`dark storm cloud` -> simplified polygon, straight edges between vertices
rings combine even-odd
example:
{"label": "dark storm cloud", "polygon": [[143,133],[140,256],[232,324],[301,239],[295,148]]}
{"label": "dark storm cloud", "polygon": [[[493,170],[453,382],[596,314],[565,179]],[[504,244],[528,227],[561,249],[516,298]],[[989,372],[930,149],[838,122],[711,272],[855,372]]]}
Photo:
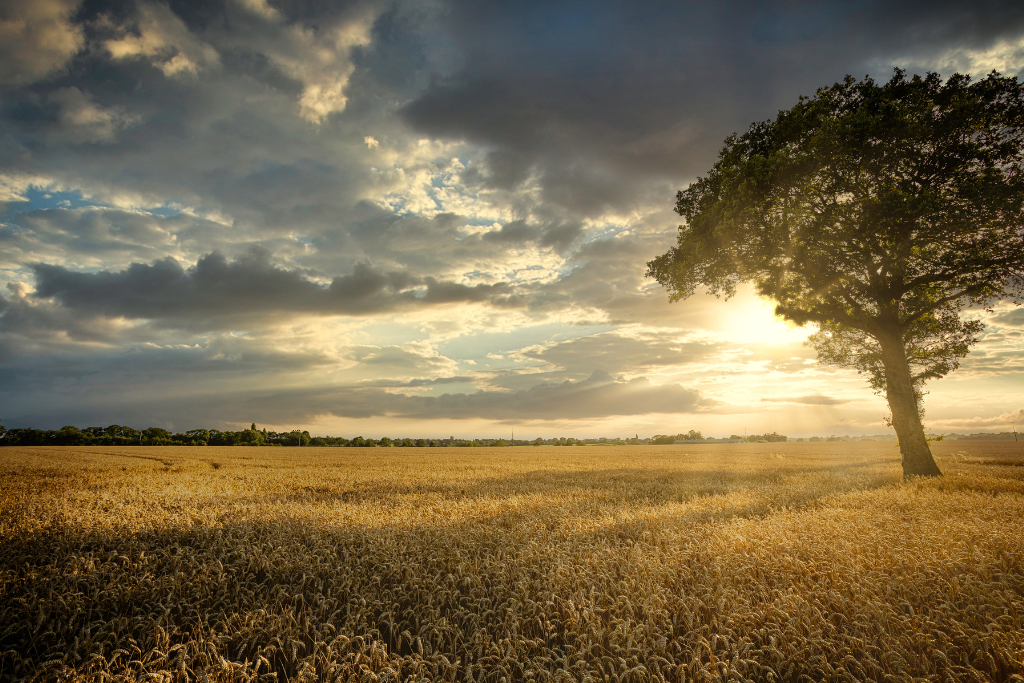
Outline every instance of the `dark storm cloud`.
{"label": "dark storm cloud", "polygon": [[591,335],[522,350],[510,356],[519,359],[539,361],[542,365],[533,365],[528,373],[517,368],[484,372],[478,375],[478,384],[491,389],[517,392],[526,390],[541,383],[552,386],[560,386],[564,381],[577,382],[592,377],[594,372],[624,382],[623,376],[643,376],[672,366],[689,367],[712,361],[722,350],[725,344],[686,341],[680,340],[678,331],[660,333],[649,333],[639,337],[633,337],[614,332]]}
{"label": "dark storm cloud", "polygon": [[[534,171],[542,180],[541,211],[551,223],[535,239],[561,250],[578,237],[578,218],[652,199],[669,203],[671,188],[710,167],[723,138],[849,72],[886,77],[893,59],[926,58],[954,48],[986,48],[996,39],[1020,34],[1024,12],[1014,3],[860,3],[595,3],[537,2],[484,4],[456,1],[427,6],[415,2],[365,3],[272,2],[261,15],[258,2],[88,2],[48,2],[53,11],[43,17],[27,1],[12,4],[20,21],[56,27],[77,36],[82,48],[50,55],[39,45],[16,46],[6,65],[22,74],[4,94],[2,152],[10,170],[51,175],[98,191],[119,187],[230,214],[236,229],[306,234],[311,240],[339,229],[372,183],[368,170],[379,161],[361,142],[367,133],[401,140],[409,135],[392,114],[404,102],[402,119],[419,133],[479,143],[485,160],[462,173],[464,182],[513,189]],[[354,69],[343,90],[346,100],[313,126],[300,105],[304,92],[320,92],[343,77],[348,65]],[[349,22],[366,23],[368,39],[317,72],[316,59],[333,45],[331,31]],[[121,43],[120,58],[108,46]]]}
{"label": "dark storm cloud", "polygon": [[[723,139],[849,73],[886,78],[895,64],[923,70],[956,50],[987,50],[1002,39],[1022,36],[1024,6],[1008,2],[850,3],[542,2],[251,0],[8,0],[0,5],[0,272],[8,287],[0,299],[0,395],[40,426],[115,422],[190,427],[235,421],[304,422],[318,415],[527,420],[704,410],[704,399],[682,386],[623,380],[678,365],[692,370],[725,347],[679,342],[689,329],[717,329],[718,301],[704,296],[670,307],[665,292],[643,276],[645,262],[673,242],[673,191],[711,166]],[[437,352],[447,335],[469,335],[505,316],[502,307],[517,307],[511,323],[571,321],[570,336],[589,333],[584,324],[635,325],[634,332],[563,341],[548,337],[510,360],[514,368],[480,374]],[[358,340],[293,336],[275,324],[309,317],[389,315],[432,307],[445,310],[425,324],[419,315],[395,325],[361,325]],[[964,369],[1005,374],[1020,366],[1019,353],[995,351],[969,356]],[[744,356],[778,372],[802,372],[805,353]],[[490,341],[480,341],[469,357],[484,358]],[[997,322],[1019,325],[1011,312]],[[468,383],[484,390],[457,394]]]}
{"label": "dark storm cloud", "polygon": [[448,27],[465,60],[463,68],[437,75],[428,90],[404,108],[403,117],[416,129],[434,136],[467,140],[490,147],[488,183],[513,188],[534,169],[542,175],[546,199],[579,213],[598,213],[605,207],[629,205],[653,178],[684,179],[707,171],[724,137],[793,104],[798,96],[841,79],[847,73],[888,78],[893,61],[926,60],[952,48],[984,48],[1003,37],[1017,37],[1024,26],[1024,8],[1016,2],[841,3],[655,2],[529,2],[487,3],[453,0]]}
{"label": "dark storm cloud", "polygon": [[[56,58],[41,47],[19,61],[0,53],[0,67],[18,69],[23,74],[0,95],[0,173],[22,175],[79,189],[104,204],[112,197],[140,206],[158,206],[171,202],[223,217],[237,238],[250,234],[257,241],[280,235],[311,234],[338,223],[372,182],[366,170],[365,118],[373,119],[376,134],[396,127],[382,111],[392,99],[361,73],[358,84],[347,82],[355,49],[369,38],[377,7],[372,3],[324,3],[315,10],[307,5],[264,5],[233,0],[219,2],[55,2],[14,2],[12,26],[56,22],[81,38],[81,48],[64,56],[59,68],[46,66]],[[38,6],[52,7],[57,16],[39,18]],[[357,90],[358,106],[348,110],[349,90]],[[34,31],[38,42],[53,36]]]}
{"label": "dark storm cloud", "polygon": [[82,266],[104,265],[108,267],[130,263],[134,261],[158,259],[169,251],[194,251],[197,255],[211,251],[209,242],[219,242],[213,235],[219,226],[207,220],[182,214],[164,217],[147,213],[107,208],[87,207],[38,210],[12,215],[6,223],[0,223],[0,267],[15,267],[30,262],[57,262]]}
{"label": "dark storm cloud", "polygon": [[296,421],[307,420],[314,415],[332,414],[339,417],[362,418],[381,416],[409,419],[485,419],[498,421],[580,419],[665,412],[697,412],[715,404],[696,392],[678,385],[653,385],[645,378],[617,382],[604,372],[595,371],[588,379],[558,383],[541,383],[520,391],[483,391],[435,396],[413,396],[375,388],[345,387],[269,393],[233,398],[232,402],[237,401],[239,414],[252,414],[265,421],[284,418]]}
{"label": "dark storm cloud", "polygon": [[[501,421],[583,419],[655,413],[698,413],[717,405],[697,392],[677,384],[654,385],[644,377],[622,382],[599,370],[581,381],[543,382],[515,391],[483,391],[424,396],[401,393],[400,389],[465,383],[466,377],[449,377],[364,385],[310,386],[301,389],[269,390],[252,382],[254,373],[284,379],[292,372],[328,366],[328,360],[316,355],[275,353],[227,344],[225,349],[142,349],[126,355],[107,355],[84,362],[82,358],[51,356],[13,366],[1,366],[0,391],[16,391],[23,398],[3,416],[9,426],[59,427],[64,424],[107,424],[160,425],[177,429],[223,426],[234,422],[303,423],[324,415],[352,418],[389,417],[409,419],[483,419]],[[56,388],[53,384],[54,376],[62,379]]]}
{"label": "dark storm cloud", "polygon": [[551,247],[560,252],[565,250],[580,238],[583,232],[582,225],[578,221],[550,222],[545,225],[528,223],[524,220],[515,220],[502,225],[501,228],[483,233],[481,239],[486,243],[517,245],[529,242],[535,242],[543,247]]}
{"label": "dark storm cloud", "polygon": [[455,376],[451,377],[441,377],[433,379],[416,379],[405,382],[399,382],[387,380],[381,380],[372,382],[372,386],[377,387],[400,388],[414,388],[453,384],[468,384],[472,383],[473,378],[468,376]]}
{"label": "dark storm cloud", "polygon": [[[224,337],[202,346],[155,347],[147,344],[113,350],[107,345],[98,345],[84,353],[69,353],[58,348],[52,353],[21,356],[9,363],[0,357],[0,394],[19,397],[18,403],[8,402],[5,406],[4,423],[8,426],[60,427],[65,424],[94,425],[121,424],[194,427],[223,425],[230,419],[220,402],[254,390],[254,378],[270,376],[284,382],[295,373],[330,368],[334,361],[317,352],[285,351],[268,348],[252,340]],[[6,342],[0,334],[0,347]]]}
{"label": "dark storm cloud", "polygon": [[440,213],[430,217],[404,214],[361,201],[349,212],[345,223],[326,230],[310,241],[318,251],[306,259],[326,263],[353,252],[365,254],[368,259],[393,262],[416,273],[451,274],[479,270],[481,263],[504,270],[504,261],[509,252],[532,246],[562,254],[578,244],[583,231],[582,225],[577,221],[541,220],[511,220],[483,233],[467,234],[463,229],[473,217],[451,213]]}
{"label": "dark storm cloud", "polygon": [[[226,387],[262,374],[277,376],[332,368],[337,360],[317,350],[282,349],[267,345],[265,340],[223,336],[199,345],[171,345],[160,347],[144,344],[112,351],[109,344],[97,345],[86,354],[56,353],[19,358],[17,363],[0,366],[0,391],[8,395],[14,392],[27,393],[38,389],[44,402],[48,386],[53,393],[52,399],[57,402],[59,394],[80,392],[93,395],[98,402],[115,400],[119,392],[137,392],[141,395],[158,382],[161,394],[171,396],[189,388],[204,387],[203,391],[223,391]],[[54,388],[54,378],[58,378],[59,390]]]}
{"label": "dark storm cloud", "polygon": [[36,302],[23,295],[10,297],[0,297],[0,362],[4,362],[15,355],[29,349],[51,348],[63,346],[69,343],[95,343],[112,344],[126,341],[120,331],[108,321],[66,310],[51,302]]}
{"label": "dark storm cloud", "polygon": [[73,0],[53,0],[49,2],[40,2],[36,0],[7,0],[0,7],[0,84],[21,84],[45,77],[59,71],[83,45],[84,38],[80,27],[74,25],[70,20],[75,13],[77,3]]}
{"label": "dark storm cloud", "polygon": [[524,390],[510,392],[484,391],[423,397],[390,393],[375,389],[346,388],[340,391],[292,392],[287,396],[277,394],[253,398],[249,405],[256,407],[266,401],[268,407],[289,404],[296,413],[290,418],[297,420],[326,412],[341,417],[363,418],[383,415],[409,419],[471,419],[478,418],[501,421],[599,418],[620,415],[638,415],[656,412],[697,412],[714,404],[701,397],[699,393],[676,384],[656,386],[643,377],[628,381],[615,381],[605,373],[596,370],[592,376],[582,381],[539,384]]}
{"label": "dark storm cloud", "polygon": [[[1024,15],[1017,3],[809,3],[526,2],[485,4],[456,1],[426,7],[414,2],[343,3],[273,2],[264,16],[240,2],[85,2],[55,2],[9,4],[14,21],[68,35],[66,50],[49,50],[51,42],[2,40],[11,52],[0,60],[11,71],[1,113],[6,131],[0,144],[10,169],[56,175],[96,190],[115,185],[228,212],[235,218],[264,229],[322,231],[350,210],[369,184],[365,166],[375,161],[360,143],[368,132],[400,138],[405,135],[391,114],[404,101],[404,121],[426,135],[469,140],[485,147],[486,162],[463,173],[466,182],[513,189],[534,170],[542,176],[544,201],[578,216],[631,205],[657,191],[707,170],[723,138],[849,72],[886,77],[893,60],[922,62],[951,49],[983,49],[1002,37],[1020,35]],[[337,82],[350,62],[354,70],[344,90],[348,103],[318,128],[299,116],[302,92]],[[360,20],[368,25],[368,43],[354,45],[338,64],[313,72],[317,56],[330,45],[330,29]],[[108,45],[133,40],[135,53],[115,58]],[[82,144],[95,147],[90,155],[75,152]],[[548,242],[563,244],[566,236],[551,234]]]}
{"label": "dark storm cloud", "polygon": [[536,226],[532,226],[523,220],[515,220],[504,224],[501,228],[484,233],[482,239],[487,242],[506,243],[517,244],[535,240],[539,237],[540,232]]}
{"label": "dark storm cloud", "polygon": [[525,351],[520,355],[548,363],[568,372],[589,372],[589,368],[597,367],[609,373],[640,373],[654,369],[705,361],[720,350],[721,344],[685,341],[679,340],[679,332],[675,332],[649,333],[639,337],[627,336],[617,333],[595,334]]}
{"label": "dark storm cloud", "polygon": [[524,391],[508,392],[479,392],[472,394],[447,394],[437,397],[409,397],[396,406],[396,414],[411,418],[484,418],[498,421],[535,419],[579,419],[620,415],[637,415],[661,412],[694,412],[711,404],[694,391],[675,384],[655,386],[645,378],[638,378],[628,381],[616,381],[605,371],[595,371],[588,379],[575,382],[569,380],[558,384],[539,384]]}
{"label": "dark storm cloud", "polygon": [[551,314],[574,306],[593,311],[597,318],[585,321],[618,324],[641,323],[645,325],[691,328],[706,327],[718,300],[712,297],[698,296],[692,298],[683,305],[671,304],[665,291],[644,276],[646,259],[670,246],[671,238],[663,234],[639,233],[591,240],[568,255],[568,262],[571,266],[564,275],[556,280],[532,288],[526,300],[529,309],[537,315]]}
{"label": "dark storm cloud", "polygon": [[170,258],[147,264],[133,264],[123,271],[90,273],[73,271],[57,265],[37,264],[32,267],[36,280],[35,298],[55,300],[68,310],[100,316],[156,320],[165,325],[204,329],[226,328],[241,324],[270,323],[277,317],[301,314],[328,315],[367,315],[391,312],[399,308],[456,303],[489,302],[501,305],[507,302],[509,289],[505,284],[470,286],[428,278],[415,278],[403,272],[380,272],[366,264],[357,264],[352,274],[336,277],[325,287],[298,271],[273,266],[266,251],[255,250],[231,262],[218,252],[205,256],[188,270]]}

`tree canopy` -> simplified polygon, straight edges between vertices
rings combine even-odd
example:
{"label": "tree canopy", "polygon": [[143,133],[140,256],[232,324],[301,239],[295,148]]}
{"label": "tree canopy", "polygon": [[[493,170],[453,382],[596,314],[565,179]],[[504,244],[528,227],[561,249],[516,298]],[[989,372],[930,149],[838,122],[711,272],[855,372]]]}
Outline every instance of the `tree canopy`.
{"label": "tree canopy", "polygon": [[905,475],[939,474],[922,431],[921,404],[924,382],[955,370],[983,328],[979,320],[960,317],[966,306],[988,306],[995,297],[1009,297],[1019,304],[1024,286],[1024,87],[1014,78],[993,73],[978,82],[958,73],[944,82],[937,74],[909,77],[899,69],[887,83],[849,77],[779,113],[775,120],[753,124],[745,134],[728,138],[712,171],[677,194],[676,211],[685,219],[676,246],[648,263],[648,275],[669,289],[673,301],[691,296],[699,286],[716,295],[732,296],[739,282],[752,282],[758,294],[776,301],[776,314],[799,325],[816,322],[820,330],[809,339],[823,362],[858,368],[877,391],[886,394],[901,447]]}

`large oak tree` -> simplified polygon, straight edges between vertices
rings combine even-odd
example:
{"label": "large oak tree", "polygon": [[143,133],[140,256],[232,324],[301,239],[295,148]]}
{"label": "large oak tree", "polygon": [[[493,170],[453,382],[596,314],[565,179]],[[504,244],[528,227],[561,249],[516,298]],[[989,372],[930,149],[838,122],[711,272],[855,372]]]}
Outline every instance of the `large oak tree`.
{"label": "large oak tree", "polygon": [[1019,303],[1024,292],[1024,91],[1018,80],[993,73],[979,83],[959,74],[943,82],[937,74],[909,77],[899,69],[886,84],[849,77],[780,113],[775,120],[753,124],[745,134],[728,138],[712,171],[677,194],[676,211],[685,218],[675,247],[648,263],[648,274],[669,289],[673,301],[691,296],[699,285],[715,295],[733,295],[739,282],[752,282],[759,294],[777,302],[776,314],[799,325],[815,322],[820,330],[809,338],[823,362],[857,368],[887,400],[901,449],[904,475],[940,475],[923,432],[921,403],[924,383],[956,369],[983,327],[979,320],[960,317],[965,306],[985,306],[998,296]]}

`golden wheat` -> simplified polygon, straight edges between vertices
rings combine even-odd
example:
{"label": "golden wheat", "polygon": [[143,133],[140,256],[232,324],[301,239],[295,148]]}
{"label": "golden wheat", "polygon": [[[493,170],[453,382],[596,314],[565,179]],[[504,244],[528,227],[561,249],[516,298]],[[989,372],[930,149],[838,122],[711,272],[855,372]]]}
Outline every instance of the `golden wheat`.
{"label": "golden wheat", "polygon": [[181,681],[315,680],[582,681],[1024,680],[1024,455],[1014,442],[945,442],[934,445],[945,478],[902,483],[896,449],[885,443],[783,444],[708,446],[470,449],[12,448],[0,452],[0,680]]}

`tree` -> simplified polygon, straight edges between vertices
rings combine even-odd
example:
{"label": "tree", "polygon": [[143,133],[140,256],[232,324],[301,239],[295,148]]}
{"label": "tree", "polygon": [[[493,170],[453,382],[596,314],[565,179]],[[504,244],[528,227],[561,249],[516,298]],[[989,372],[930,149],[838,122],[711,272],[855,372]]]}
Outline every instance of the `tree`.
{"label": "tree", "polygon": [[173,435],[167,430],[157,427],[151,427],[143,430],[142,435],[147,445],[173,445]]}
{"label": "tree", "polygon": [[960,317],[965,306],[989,306],[995,297],[1005,296],[1019,304],[1024,288],[1024,86],[995,72],[975,84],[968,76],[954,75],[944,83],[936,73],[909,78],[899,69],[885,85],[849,77],[768,121],[754,124],[743,136],[729,136],[712,171],[677,194],[676,211],[685,218],[675,247],[648,263],[648,275],[669,289],[673,301],[691,296],[699,285],[716,295],[733,296],[738,282],[751,282],[759,295],[776,301],[775,314],[799,325],[816,322],[818,330],[809,340],[823,362],[856,368],[887,401],[900,446],[904,475],[940,475],[924,436],[921,407],[924,383],[954,371],[982,330],[981,322]]}
{"label": "tree", "polygon": [[236,445],[257,446],[262,446],[268,444],[267,435],[256,429],[254,424],[250,429],[237,432]]}
{"label": "tree", "polygon": [[200,428],[186,431],[185,434],[188,439],[195,445],[206,445],[210,440],[210,431]]}
{"label": "tree", "polygon": [[54,445],[63,445],[67,446],[74,445],[80,445],[82,442],[82,434],[77,427],[68,425],[63,427],[59,430],[53,432],[52,441]]}

